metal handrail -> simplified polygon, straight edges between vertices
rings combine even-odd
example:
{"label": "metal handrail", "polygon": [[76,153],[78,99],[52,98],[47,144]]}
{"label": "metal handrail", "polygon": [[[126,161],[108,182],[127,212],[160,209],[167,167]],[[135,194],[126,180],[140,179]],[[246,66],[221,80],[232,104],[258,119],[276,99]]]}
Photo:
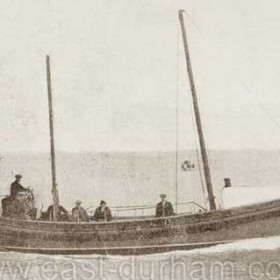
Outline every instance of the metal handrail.
{"label": "metal handrail", "polygon": [[[139,209],[146,208],[156,208],[156,205],[135,205],[131,206],[110,206],[111,209],[123,209],[121,208],[128,209],[132,208],[130,209],[141,208]],[[193,204],[197,206],[203,210],[207,210],[207,209],[198,203],[194,201],[189,201],[187,202],[181,202],[176,204],[176,203],[173,205],[184,205]],[[92,205],[86,208],[86,210],[88,210],[92,208],[96,208],[100,206],[97,206]]]}
{"label": "metal handrail", "polygon": [[[144,210],[148,210],[155,209],[156,207],[156,205],[137,205],[133,206],[110,206],[110,209],[118,214],[121,212],[129,212],[134,211],[134,216],[136,216],[136,211],[142,211],[142,214],[144,214]],[[194,201],[190,201],[188,202],[180,202],[176,204],[177,203],[173,204],[178,206],[185,205],[192,205],[193,207],[193,213],[194,211],[194,206],[203,211],[207,211],[207,209],[198,203]],[[87,208],[86,209],[87,212],[91,212],[91,213],[99,206],[97,206],[92,205]]]}

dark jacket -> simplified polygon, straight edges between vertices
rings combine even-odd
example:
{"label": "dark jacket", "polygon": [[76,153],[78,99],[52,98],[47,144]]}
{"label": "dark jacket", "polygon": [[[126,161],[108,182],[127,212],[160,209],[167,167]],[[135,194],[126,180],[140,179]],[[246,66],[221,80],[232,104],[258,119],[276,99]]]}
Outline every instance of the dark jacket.
{"label": "dark jacket", "polygon": [[14,198],[16,197],[18,193],[23,191],[27,191],[28,190],[21,185],[21,184],[16,181],[12,183],[10,189],[10,196]]}
{"label": "dark jacket", "polygon": [[74,222],[88,222],[88,217],[86,211],[83,207],[74,207],[72,210],[72,218]]}
{"label": "dark jacket", "polygon": [[99,222],[104,222],[111,221],[112,219],[112,217],[111,210],[106,206],[103,212],[101,209],[101,206],[99,207],[95,210],[95,213],[93,217],[93,220]]}
{"label": "dark jacket", "polygon": [[[63,207],[59,205],[58,210],[58,221],[69,221],[69,218],[67,210]],[[53,221],[53,205],[52,205],[50,206],[49,206],[46,212],[46,213],[45,217],[46,215],[47,220],[52,221]]]}
{"label": "dark jacket", "polygon": [[161,217],[170,216],[174,215],[173,207],[171,203],[167,201],[166,201],[164,205],[164,207],[162,202],[159,202],[156,207],[156,217]]}

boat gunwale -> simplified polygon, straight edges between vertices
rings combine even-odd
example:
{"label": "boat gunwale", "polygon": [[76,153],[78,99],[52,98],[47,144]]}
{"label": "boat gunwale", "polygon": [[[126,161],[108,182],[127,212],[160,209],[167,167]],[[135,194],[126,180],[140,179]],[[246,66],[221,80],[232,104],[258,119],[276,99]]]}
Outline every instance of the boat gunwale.
{"label": "boat gunwale", "polygon": [[[122,231],[129,232],[135,232],[135,230],[140,232],[147,231],[156,231],[160,229],[174,229],[186,226],[191,226],[195,225],[199,226],[204,225],[215,223],[218,221],[228,221],[240,218],[241,217],[248,217],[257,215],[265,213],[265,212],[269,213],[280,208],[280,200],[275,200],[271,202],[279,201],[279,205],[272,205],[269,207],[261,208],[257,211],[253,208],[249,211],[240,212],[238,211],[231,215],[226,216],[222,217],[216,217],[214,216],[208,220],[196,221],[188,221],[187,223],[177,224],[169,224],[164,226],[160,225],[153,227],[145,227],[137,229],[134,228],[122,229]],[[80,232],[78,233],[87,232],[95,232],[102,233],[115,232],[119,229],[107,228],[97,228],[97,229],[86,227],[88,228],[63,228],[63,225],[87,225],[91,226],[96,225],[103,225],[112,224],[115,222],[99,223],[71,223],[51,222],[52,224],[58,224],[62,226],[58,228],[49,228],[49,229],[45,227],[41,228],[39,225],[49,224],[50,222],[40,221],[28,221],[39,226],[38,228],[27,228],[26,224],[22,225],[16,224],[16,222],[26,222],[23,220],[19,220],[6,218],[7,220],[11,220],[15,223],[11,224],[2,223],[0,218],[0,226],[12,229],[15,228],[31,232],[40,230],[54,232],[63,232],[67,231],[73,233]],[[169,218],[175,218],[186,217],[190,215],[181,214],[181,215],[166,217],[154,218],[153,221],[163,220],[167,220]],[[225,212],[225,208],[222,210],[204,212],[204,214],[214,212],[220,211]],[[133,224],[137,223],[138,220],[132,220]],[[239,209],[242,207],[238,207],[234,209]],[[148,222],[151,220],[144,220],[144,221]],[[231,210],[235,208],[227,209],[226,210]],[[229,211],[229,215],[233,213]],[[198,215],[203,213],[197,213]],[[191,215],[196,215],[195,213]]]}
{"label": "boat gunwale", "polygon": [[[263,208],[268,209],[276,207],[280,207],[280,199],[275,199],[268,201],[259,203],[255,203],[247,205],[239,206],[234,207],[225,209],[220,209],[213,211],[208,211],[193,213],[183,213],[175,215],[164,217],[159,217],[145,218],[118,220],[113,220],[105,222],[80,222],[52,221],[30,220],[17,219],[6,217],[1,216],[0,221],[3,220],[10,221],[14,223],[24,223],[29,224],[27,223],[34,224],[45,224],[68,225],[98,225],[103,226],[101,225],[128,223],[150,222],[164,220],[171,220],[183,217],[196,216],[200,216],[209,214],[230,212],[241,211],[241,210],[245,212],[248,208],[248,212],[251,210],[256,210],[255,207],[262,206],[258,210],[263,210]],[[270,205],[270,203],[276,203],[279,202],[279,206],[275,205]]]}

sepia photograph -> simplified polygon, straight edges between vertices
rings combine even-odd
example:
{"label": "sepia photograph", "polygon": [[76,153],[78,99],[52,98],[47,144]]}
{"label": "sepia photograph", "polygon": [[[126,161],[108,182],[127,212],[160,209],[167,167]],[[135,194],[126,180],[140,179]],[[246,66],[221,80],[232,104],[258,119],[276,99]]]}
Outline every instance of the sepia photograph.
{"label": "sepia photograph", "polygon": [[0,0],[0,279],[25,280],[87,280],[92,279],[109,280],[273,280],[280,279],[280,2],[275,0],[215,0],[211,1],[195,0],[83,0],[77,1],[67,0]]}

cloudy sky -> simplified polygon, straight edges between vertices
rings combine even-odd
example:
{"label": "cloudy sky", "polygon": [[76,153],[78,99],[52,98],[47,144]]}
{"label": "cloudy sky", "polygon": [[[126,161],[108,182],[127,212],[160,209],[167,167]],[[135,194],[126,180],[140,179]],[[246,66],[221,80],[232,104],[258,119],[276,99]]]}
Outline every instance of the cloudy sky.
{"label": "cloudy sky", "polygon": [[206,140],[210,149],[280,149],[280,3],[276,0],[267,1],[259,0],[184,0],[151,0],[133,1],[129,0],[101,1],[90,0],[70,1],[0,0],[0,147],[2,152],[47,152],[49,148],[45,55],[51,55],[54,100],[56,144],[57,150],[70,151],[137,150],[170,150],[175,149],[177,93],[178,89],[179,127],[179,148],[194,148],[194,142],[191,101],[178,22],[178,9],[183,8],[189,13],[186,21]]}

